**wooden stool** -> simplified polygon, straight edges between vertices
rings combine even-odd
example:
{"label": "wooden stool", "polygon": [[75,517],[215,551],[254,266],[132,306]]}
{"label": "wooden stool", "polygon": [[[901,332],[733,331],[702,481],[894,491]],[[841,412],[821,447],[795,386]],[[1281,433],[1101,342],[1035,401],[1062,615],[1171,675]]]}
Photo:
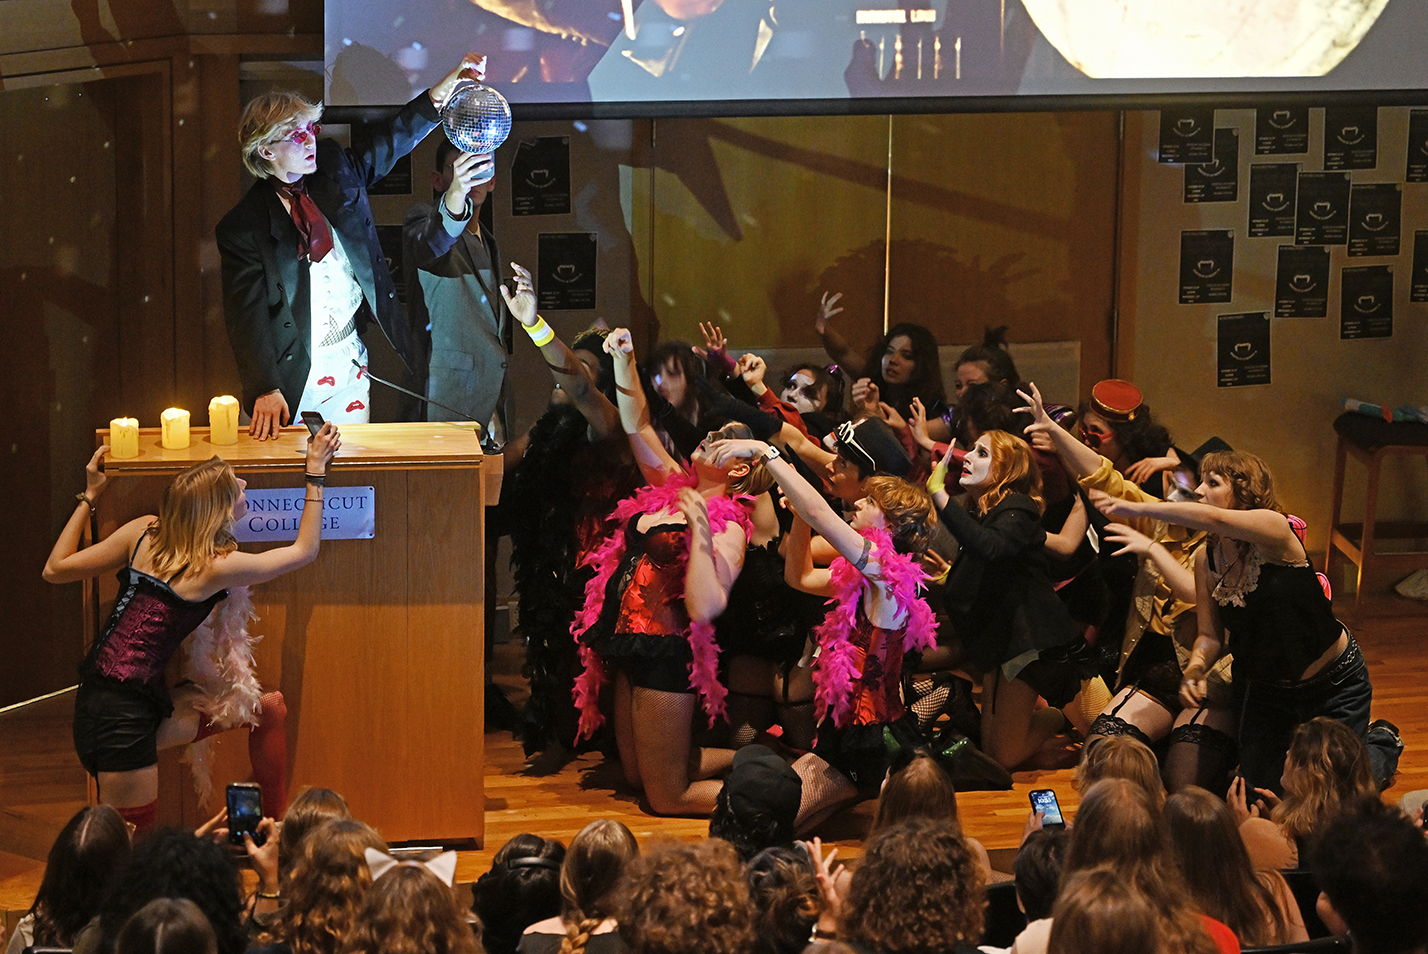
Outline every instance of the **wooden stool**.
{"label": "wooden stool", "polygon": [[[1381,462],[1389,456],[1419,456],[1428,464],[1428,425],[1416,423],[1391,423],[1354,413],[1344,413],[1333,422],[1338,438],[1334,478],[1330,537],[1325,570],[1332,582],[1336,555],[1341,554],[1358,567],[1355,609],[1362,610],[1365,590],[1385,575],[1396,581],[1418,569],[1428,568],[1428,552],[1376,553],[1374,547],[1376,539],[1400,539],[1428,537],[1428,522],[1379,522],[1377,518]],[[1367,468],[1367,485],[1363,523],[1341,523],[1346,462],[1350,454]]]}

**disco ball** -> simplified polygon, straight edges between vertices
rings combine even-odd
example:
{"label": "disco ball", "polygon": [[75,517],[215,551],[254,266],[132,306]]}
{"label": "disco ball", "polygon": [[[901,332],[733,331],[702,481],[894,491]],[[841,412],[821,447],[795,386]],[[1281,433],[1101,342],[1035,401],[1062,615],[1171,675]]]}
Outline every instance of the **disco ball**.
{"label": "disco ball", "polygon": [[450,142],[465,152],[477,154],[492,154],[509,136],[512,126],[511,110],[507,101],[498,91],[476,83],[461,87],[452,94],[441,112],[444,129]]}

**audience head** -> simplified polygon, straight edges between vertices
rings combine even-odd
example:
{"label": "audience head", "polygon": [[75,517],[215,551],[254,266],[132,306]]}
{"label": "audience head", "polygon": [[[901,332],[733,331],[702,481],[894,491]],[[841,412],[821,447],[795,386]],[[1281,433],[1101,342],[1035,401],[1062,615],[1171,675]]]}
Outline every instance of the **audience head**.
{"label": "audience head", "polygon": [[950,775],[924,747],[903,749],[895,755],[879,796],[872,833],[910,818],[926,818],[955,821],[957,817],[956,791]]}
{"label": "audience head", "polygon": [[843,401],[843,376],[825,367],[813,364],[801,364],[788,369],[780,378],[780,399],[793,406],[802,414],[820,413],[835,414],[841,409]]}
{"label": "audience head", "polygon": [[[925,488],[899,477],[879,475],[864,481],[865,500],[874,507],[897,552],[919,556],[926,550],[934,538],[939,520],[932,498]],[[879,518],[860,501],[852,524],[855,529],[878,525]]]}
{"label": "audience head", "polygon": [[886,954],[926,954],[950,950],[960,944],[977,945],[983,932],[984,887],[980,867],[955,821],[912,818],[878,831],[868,844],[866,854],[853,876],[843,910],[843,937],[852,943]]}
{"label": "audience head", "polygon": [[242,954],[248,945],[242,919],[242,900],[236,867],[222,847],[182,829],[167,829],[151,834],[137,845],[116,877],[101,906],[100,925],[102,935],[101,950],[112,951],[118,934],[130,917],[149,902],[158,898],[187,899],[195,903],[207,918],[216,938],[219,954]]}
{"label": "audience head", "polygon": [[373,882],[341,947],[342,954],[479,954],[481,947],[455,901],[451,888],[424,867],[414,864],[398,864]]}
{"label": "audience head", "polygon": [[305,789],[296,796],[287,808],[281,825],[278,845],[280,874],[285,878],[297,856],[301,842],[308,833],[330,820],[351,818],[349,809],[344,799],[335,792],[325,788],[310,787]]}
{"label": "audience head", "polygon": [[1189,786],[1166,799],[1164,814],[1172,860],[1198,909],[1230,927],[1244,944],[1269,945],[1288,941],[1285,923],[1272,889],[1255,872],[1231,811],[1225,800],[1197,786]]}
{"label": "audience head", "polygon": [[801,849],[775,847],[760,852],[748,863],[747,878],[753,910],[757,945],[755,950],[764,954],[797,954],[804,948],[822,909],[822,895],[809,856]]}
{"label": "audience head", "polygon": [[662,342],[652,349],[647,363],[651,383],[657,393],[674,408],[677,413],[695,423],[704,415],[703,394],[693,381],[706,373],[704,363],[688,343],[677,341]]}
{"label": "audience head", "polygon": [[911,470],[911,463],[898,437],[882,420],[867,418],[860,421],[841,423],[828,438],[840,462],[855,475],[858,482],[864,481],[877,473],[903,477]]}
{"label": "audience head", "polygon": [[1317,907],[1326,924],[1338,934],[1349,933],[1355,954],[1406,954],[1423,951],[1428,944],[1428,846],[1423,832],[1399,811],[1383,804],[1376,795],[1353,799],[1324,829],[1311,852],[1311,865],[1322,891]]}
{"label": "audience head", "polygon": [[1354,731],[1336,720],[1320,716],[1297,726],[1292,736],[1281,781],[1285,795],[1270,817],[1283,826],[1290,837],[1305,837],[1316,831],[1339,811],[1342,805],[1358,796],[1377,796],[1379,792],[1364,743]]}
{"label": "audience head", "polygon": [[979,511],[984,515],[1012,493],[1029,495],[1041,509],[1043,503],[1041,494],[1042,482],[1041,473],[1029,445],[1021,438],[1001,430],[992,430],[981,435],[966,458],[960,483],[976,500]]}
{"label": "audience head", "polygon": [[720,839],[709,839],[695,844],[663,846],[643,853],[629,867],[618,918],[620,935],[634,954],[746,954],[754,945],[753,914],[744,871],[732,846]]}
{"label": "audience head", "polygon": [[1109,864],[1076,873],[1068,877],[1054,907],[1048,949],[1059,954],[1217,954],[1218,948],[1206,933],[1198,916],[1183,902],[1177,903],[1173,895],[1168,898],[1149,895],[1141,890],[1142,884]]}
{"label": "audience head", "polygon": [[1155,866],[1162,862],[1167,845],[1160,803],[1141,786],[1124,778],[1103,778],[1084,790],[1068,843],[1065,863],[1067,871],[1079,871],[1103,864],[1114,865],[1125,869]]}
{"label": "audience head", "polygon": [[378,834],[366,824],[350,818],[335,818],[318,826],[300,842],[286,882],[287,903],[278,911],[264,937],[265,941],[285,944],[292,954],[333,954],[339,947],[354,918],[372,881],[364,853],[367,848],[385,852],[386,845]]}
{"label": "audience head", "polygon": [[482,923],[482,942],[488,954],[513,954],[523,931],[532,924],[559,915],[561,906],[561,868],[566,852],[562,843],[527,833],[513,837],[496,853],[490,870],[482,875],[473,887],[472,909]]}
{"label": "audience head", "polygon": [[613,355],[604,349],[604,342],[609,332],[606,328],[592,327],[576,336],[570,346],[575,355],[592,375],[597,389],[613,402],[616,400],[614,377]]}
{"label": "audience head", "polygon": [[1035,829],[1024,841],[1013,863],[1016,894],[1028,922],[1049,917],[1057,897],[1062,874],[1069,834],[1064,827]]}
{"label": "audience head", "polygon": [[1227,509],[1249,510],[1266,509],[1283,512],[1274,490],[1272,475],[1264,461],[1256,455],[1242,451],[1223,451],[1206,454],[1200,463],[1201,483],[1195,492],[1201,501]]}
{"label": "audience head", "polygon": [[751,459],[733,457],[720,467],[706,452],[707,446],[717,440],[730,439],[751,439],[754,433],[747,425],[736,421],[732,421],[710,432],[691,456],[691,463],[695,470],[726,481],[729,493],[758,496],[768,492],[776,482],[763,457],[757,455]]}
{"label": "audience head", "polygon": [[601,819],[588,824],[572,840],[561,869],[560,882],[562,913],[571,942],[568,954],[582,950],[589,931],[607,918],[615,916],[616,890],[628,865],[640,853],[635,838],[626,826],[616,821]]}
{"label": "audience head", "polygon": [[869,352],[865,373],[880,390],[882,399],[904,411],[913,396],[918,396],[926,406],[945,403],[945,393],[942,381],[937,341],[927,328],[913,323],[899,323],[891,328]]}
{"label": "audience head", "polygon": [[1003,431],[1021,437],[1026,426],[1033,421],[1028,413],[1015,411],[1023,403],[1012,386],[997,382],[969,385],[963,392],[960,403],[961,413],[959,417],[962,432],[958,435],[965,443],[973,443],[983,434],[994,430]]}
{"label": "audience head", "polygon": [[764,849],[774,847],[791,847],[795,838],[794,823],[799,809],[802,791],[801,779],[788,763],[767,747],[755,744],[741,747],[734,755],[731,771],[717,797],[716,807],[710,821],[709,835],[729,842],[745,862]]}
{"label": "audience head", "polygon": [[67,947],[98,912],[106,890],[131,852],[130,835],[121,816],[109,805],[96,805],[81,809],[63,827],[50,850],[41,884],[29,912],[34,918],[34,939],[37,946]]}
{"label": "audience head", "polygon": [[1085,791],[1094,783],[1104,778],[1122,778],[1138,784],[1158,805],[1163,805],[1165,794],[1157,758],[1150,748],[1138,740],[1129,736],[1103,736],[1093,741],[1083,749],[1081,760],[1074,771],[1073,782],[1078,791]]}
{"label": "audience head", "polygon": [[115,954],[217,954],[217,943],[215,935],[205,915],[192,901],[185,899],[159,898],[150,902],[129,918],[120,932],[116,943]]}
{"label": "audience head", "polygon": [[994,329],[990,328],[985,330],[982,343],[965,349],[958,358],[954,380],[954,394],[957,401],[962,404],[964,394],[968,387],[976,384],[999,383],[1015,388],[1021,382],[1014,362],[1006,348],[1006,325]]}

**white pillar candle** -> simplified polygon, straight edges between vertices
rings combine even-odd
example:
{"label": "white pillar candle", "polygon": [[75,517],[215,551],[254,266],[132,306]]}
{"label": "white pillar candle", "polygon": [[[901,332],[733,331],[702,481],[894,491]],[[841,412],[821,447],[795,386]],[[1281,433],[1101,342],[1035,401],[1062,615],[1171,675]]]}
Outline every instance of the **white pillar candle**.
{"label": "white pillar candle", "polygon": [[130,459],[138,457],[138,421],[133,418],[119,418],[111,420],[108,441],[110,448],[109,456],[116,459]]}
{"label": "white pillar candle", "polygon": [[238,440],[238,428],[239,406],[237,399],[229,394],[215,397],[210,401],[209,408],[210,438],[214,445],[229,445],[236,444]]}
{"label": "white pillar candle", "polygon": [[190,415],[187,410],[176,408],[169,408],[162,412],[161,419],[161,442],[163,447],[167,449],[186,449],[189,445],[189,435]]}

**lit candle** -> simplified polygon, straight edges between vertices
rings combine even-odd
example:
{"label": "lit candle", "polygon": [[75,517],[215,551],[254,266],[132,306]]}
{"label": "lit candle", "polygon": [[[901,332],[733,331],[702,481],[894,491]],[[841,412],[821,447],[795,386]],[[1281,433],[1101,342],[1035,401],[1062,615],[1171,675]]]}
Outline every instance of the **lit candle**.
{"label": "lit candle", "polygon": [[230,395],[215,396],[210,402],[209,407],[210,439],[214,445],[229,445],[237,443],[238,433],[239,404],[236,398]]}
{"label": "lit candle", "polygon": [[162,412],[161,419],[161,444],[166,449],[186,449],[189,445],[189,433],[190,415],[187,410],[176,408],[169,408]]}
{"label": "lit candle", "polygon": [[110,457],[117,459],[130,459],[138,457],[138,421],[133,418],[119,418],[111,420],[108,442],[110,446]]}

